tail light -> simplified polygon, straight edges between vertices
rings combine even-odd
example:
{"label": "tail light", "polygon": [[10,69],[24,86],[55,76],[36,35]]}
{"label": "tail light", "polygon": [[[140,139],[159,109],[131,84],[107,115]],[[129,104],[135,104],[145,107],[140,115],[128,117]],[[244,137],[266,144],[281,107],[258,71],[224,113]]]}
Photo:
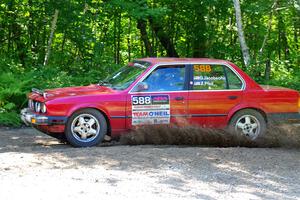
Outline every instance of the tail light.
{"label": "tail light", "polygon": [[300,114],[300,97],[299,95],[298,102],[298,110]]}

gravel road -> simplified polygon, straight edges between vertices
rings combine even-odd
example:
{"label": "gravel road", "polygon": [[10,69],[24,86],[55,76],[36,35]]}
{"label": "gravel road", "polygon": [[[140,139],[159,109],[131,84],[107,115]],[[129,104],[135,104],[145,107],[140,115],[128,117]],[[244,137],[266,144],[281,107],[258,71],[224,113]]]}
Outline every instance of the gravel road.
{"label": "gravel road", "polygon": [[199,147],[155,145],[132,146],[122,145],[109,145],[83,149],[75,148],[59,143],[55,140],[30,128],[23,129],[0,129],[0,200],[29,199],[35,200],[40,199],[71,199],[151,199],[206,199],[210,200],[217,199],[300,199],[300,149],[294,148],[213,148]]}

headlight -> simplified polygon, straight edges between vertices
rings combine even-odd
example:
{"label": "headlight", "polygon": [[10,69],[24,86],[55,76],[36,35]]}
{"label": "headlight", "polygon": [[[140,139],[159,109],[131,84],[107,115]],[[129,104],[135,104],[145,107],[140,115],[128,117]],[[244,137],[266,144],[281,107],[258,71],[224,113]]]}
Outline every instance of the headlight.
{"label": "headlight", "polygon": [[42,113],[46,113],[47,111],[47,109],[45,103],[42,103],[41,106],[41,111]]}
{"label": "headlight", "polygon": [[33,107],[35,107],[34,103],[32,99],[29,99],[28,102],[28,106],[29,108],[34,110],[35,108]]}
{"label": "headlight", "polygon": [[33,108],[32,105],[33,102],[30,98],[28,101],[28,107],[32,109]]}
{"label": "headlight", "polygon": [[36,112],[40,112],[41,108],[41,104],[38,102],[36,102],[35,105],[35,110]]}

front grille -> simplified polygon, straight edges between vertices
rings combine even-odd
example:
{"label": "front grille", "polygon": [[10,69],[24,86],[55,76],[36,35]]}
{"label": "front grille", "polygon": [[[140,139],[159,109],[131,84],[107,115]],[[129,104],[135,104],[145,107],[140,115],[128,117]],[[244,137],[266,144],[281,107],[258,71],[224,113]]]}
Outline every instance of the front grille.
{"label": "front grille", "polygon": [[28,105],[29,109],[34,110],[32,111],[38,112],[37,109],[37,105],[40,104],[41,106],[41,102],[36,101],[31,99],[28,100]]}

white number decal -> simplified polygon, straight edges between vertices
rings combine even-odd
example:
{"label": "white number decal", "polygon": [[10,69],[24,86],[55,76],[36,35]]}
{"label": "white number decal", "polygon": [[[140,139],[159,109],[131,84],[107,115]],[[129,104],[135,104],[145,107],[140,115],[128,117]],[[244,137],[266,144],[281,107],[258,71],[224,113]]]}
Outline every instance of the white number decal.
{"label": "white number decal", "polygon": [[149,96],[141,96],[139,97],[136,96],[132,97],[132,104],[135,105],[142,105],[147,104],[145,105],[151,104],[151,97]]}
{"label": "white number decal", "polygon": [[139,97],[139,104],[143,104],[142,105],[145,103],[144,99],[145,101],[144,97]]}
{"label": "white number decal", "polygon": [[145,104],[151,104],[151,98],[149,97],[145,97]]}
{"label": "white number decal", "polygon": [[139,103],[138,98],[139,97],[133,97],[132,99],[132,103],[135,105],[137,105]]}

